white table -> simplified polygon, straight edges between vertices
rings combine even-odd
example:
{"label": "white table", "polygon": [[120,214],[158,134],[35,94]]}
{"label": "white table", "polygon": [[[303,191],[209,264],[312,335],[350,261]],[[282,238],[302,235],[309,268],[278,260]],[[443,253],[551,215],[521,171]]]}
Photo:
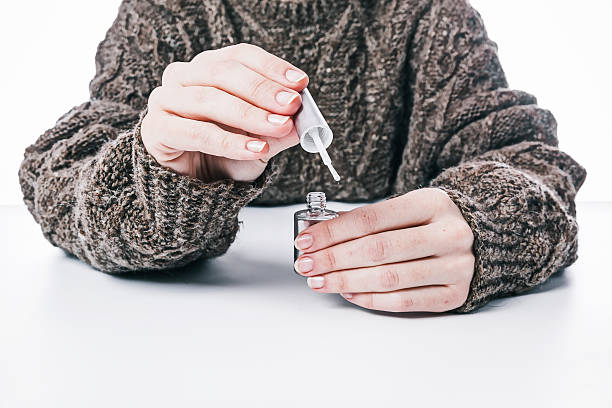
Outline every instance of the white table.
{"label": "white table", "polygon": [[163,407],[244,405],[265,407],[374,406],[470,406],[612,407],[612,278],[611,257],[612,203],[582,203],[578,206],[580,227],[580,260],[531,294],[496,301],[475,314],[396,315],[366,311],[351,305],[337,295],[313,293],[292,270],[292,214],[297,207],[248,208],[241,213],[244,226],[228,254],[213,261],[197,263],[176,276],[117,278],[93,270],[48,244],[24,207],[0,208],[2,270],[0,277],[0,407],[107,407],[112,406]]}

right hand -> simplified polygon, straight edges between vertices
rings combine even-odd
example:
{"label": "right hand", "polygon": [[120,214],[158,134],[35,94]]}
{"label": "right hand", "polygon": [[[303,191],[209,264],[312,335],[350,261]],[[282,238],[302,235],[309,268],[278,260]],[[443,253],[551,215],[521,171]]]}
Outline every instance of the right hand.
{"label": "right hand", "polygon": [[169,65],[163,74],[162,86],[153,90],[148,100],[148,111],[141,125],[142,140],[148,152],[161,164],[181,174],[208,181],[212,181],[230,178],[239,181],[253,181],[263,173],[269,159],[278,153],[300,143],[291,118],[301,106],[301,98],[299,94],[308,84],[308,78],[306,74],[289,63],[253,45],[239,44],[215,50],[204,51],[188,63],[176,62]]}

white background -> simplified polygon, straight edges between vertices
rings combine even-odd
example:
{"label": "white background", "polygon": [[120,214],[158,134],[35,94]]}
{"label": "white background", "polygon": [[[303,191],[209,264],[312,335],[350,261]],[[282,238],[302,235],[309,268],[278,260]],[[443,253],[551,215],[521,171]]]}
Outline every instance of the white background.
{"label": "white background", "polygon": [[[578,197],[582,201],[612,200],[612,192],[608,180],[612,132],[610,117],[612,89],[610,74],[612,70],[610,41],[612,37],[610,18],[612,8],[610,0],[561,1],[547,0],[472,0],[472,5],[481,12],[491,38],[498,43],[502,62],[512,88],[525,90],[537,96],[540,104],[554,113],[559,123],[560,146],[587,168],[589,175]],[[25,147],[30,144],[62,114],[88,99],[88,84],[95,71],[94,58],[96,47],[115,17],[120,0],[91,1],[75,0],[38,1],[29,2],[12,1],[4,3],[0,21],[0,108],[3,130],[0,155],[0,204],[21,204],[17,173]]]}
{"label": "white background", "polygon": [[[292,270],[292,215],[301,205],[270,208],[245,208],[240,216],[245,224],[226,255],[206,262],[196,262],[179,273],[126,275],[122,278],[94,272],[86,264],[64,255],[46,242],[24,208],[0,208],[0,225],[11,233],[0,234],[0,247],[12,255],[3,259],[0,290],[0,408],[212,407],[291,408],[465,407],[470,408],[612,408],[612,297],[608,296],[612,281],[607,254],[612,223],[612,203],[577,203],[580,240],[578,262],[528,294],[495,300],[474,314],[389,314],[352,307],[338,295],[313,293]],[[348,210],[356,205],[332,203],[335,210]]]}

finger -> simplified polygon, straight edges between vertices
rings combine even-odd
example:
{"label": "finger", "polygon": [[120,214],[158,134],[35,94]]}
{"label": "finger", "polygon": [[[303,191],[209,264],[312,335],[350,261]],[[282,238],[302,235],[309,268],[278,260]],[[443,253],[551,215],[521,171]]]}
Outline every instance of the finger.
{"label": "finger", "polygon": [[454,286],[429,286],[425,287],[413,288],[393,292],[381,293],[367,293],[341,294],[345,299],[350,302],[361,307],[368,309],[392,312],[443,312],[451,310],[461,306],[465,301],[467,297],[466,292]]}
{"label": "finger", "polygon": [[309,79],[306,73],[288,62],[272,54],[257,46],[250,44],[239,44],[218,50],[219,57],[234,59],[238,61],[244,65],[276,82],[280,83],[299,92],[307,87]]}
{"label": "finger", "polygon": [[298,144],[299,144],[299,137],[295,128],[286,136],[278,138],[251,134],[252,135],[247,134],[245,131],[218,123],[217,124],[218,126],[231,133],[235,133],[247,136],[255,137],[260,139],[268,144],[268,149],[267,153],[254,162],[265,165],[270,159],[279,153]]}
{"label": "finger", "polygon": [[169,65],[163,75],[162,83],[164,87],[177,83],[181,86],[206,86],[218,88],[270,112],[289,116],[295,114],[301,105],[301,97],[298,92],[269,79],[237,61],[233,60],[217,61],[195,64],[187,64]]}
{"label": "finger", "polygon": [[467,275],[473,272],[473,257],[465,256],[455,257],[434,257],[406,262],[366,268],[362,268],[332,272],[322,275],[308,278],[308,283],[311,288],[321,293],[389,292],[409,288],[434,285],[448,285],[467,281],[471,277]]}
{"label": "finger", "polygon": [[289,135],[279,138],[274,138],[262,137],[262,139],[268,143],[269,147],[269,151],[262,160],[267,161],[279,153],[283,151],[299,144],[300,140],[294,127]]}
{"label": "finger", "polygon": [[183,118],[169,114],[162,114],[163,118],[156,127],[156,136],[159,141],[172,149],[190,151],[197,151],[208,154],[238,160],[254,160],[265,156],[270,149],[266,141],[236,133],[228,132],[215,124]]}
{"label": "finger", "polygon": [[156,106],[165,111],[185,118],[203,121],[211,121],[224,124],[233,128],[240,129],[246,132],[273,137],[282,137],[288,135],[293,128],[293,122],[289,116],[273,114],[251,104],[239,98],[213,87],[195,86],[187,87],[160,87],[155,89],[149,98],[149,106]]}
{"label": "finger", "polygon": [[434,256],[445,247],[443,240],[437,238],[438,229],[434,227],[438,224],[428,225],[370,235],[330,247],[314,252],[301,255],[295,263],[295,267],[298,272],[311,276],[334,271],[366,267],[395,263]]}
{"label": "finger", "polygon": [[426,224],[432,219],[435,213],[435,208],[427,203],[420,191],[416,190],[412,193],[370,205],[358,208],[343,214],[334,219],[315,224],[304,231],[298,236],[295,242],[297,248],[304,252],[313,252],[350,240],[381,232],[411,227]]}

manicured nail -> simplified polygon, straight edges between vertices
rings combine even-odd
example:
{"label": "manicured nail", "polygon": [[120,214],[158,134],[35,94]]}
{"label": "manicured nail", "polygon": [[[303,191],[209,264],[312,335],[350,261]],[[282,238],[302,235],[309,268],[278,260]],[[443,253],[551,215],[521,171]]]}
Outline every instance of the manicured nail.
{"label": "manicured nail", "polygon": [[325,281],[324,277],[313,277],[307,279],[307,283],[310,288],[314,289],[318,289],[323,287],[325,283]]}
{"label": "manicured nail", "polygon": [[310,272],[313,268],[313,262],[311,258],[305,257],[303,258],[299,258],[296,262],[294,266],[297,272],[301,273],[305,273]]}
{"label": "manicured nail", "polygon": [[274,124],[280,125],[284,125],[290,118],[289,116],[286,116],[274,114],[270,114],[269,116],[268,114],[268,121]]}
{"label": "manicured nail", "polygon": [[304,73],[294,70],[289,69],[286,73],[286,77],[289,81],[294,82],[299,82],[308,76]]}
{"label": "manicured nail", "polygon": [[249,151],[256,153],[260,153],[265,148],[266,144],[266,142],[262,141],[249,141],[246,146]]}
{"label": "manicured nail", "polygon": [[299,97],[299,93],[292,93],[284,91],[280,92],[276,95],[276,100],[282,105],[288,105],[292,103],[295,99]]}
{"label": "manicured nail", "polygon": [[300,236],[295,240],[295,247],[300,250],[305,250],[312,246],[313,242],[313,237],[309,234],[304,234]]}
{"label": "manicured nail", "polygon": [[349,299],[350,299],[354,296],[350,293],[343,293],[341,294],[344,298]]}

